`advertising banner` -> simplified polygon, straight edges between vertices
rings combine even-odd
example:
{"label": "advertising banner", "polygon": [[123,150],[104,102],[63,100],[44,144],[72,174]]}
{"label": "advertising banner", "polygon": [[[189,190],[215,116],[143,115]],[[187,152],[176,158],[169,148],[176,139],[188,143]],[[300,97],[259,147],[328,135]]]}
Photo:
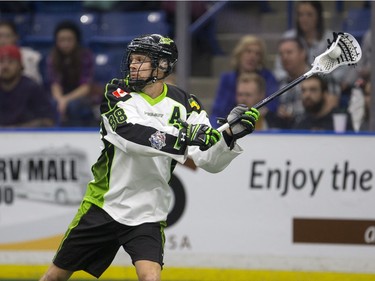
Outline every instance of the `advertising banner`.
{"label": "advertising banner", "polygon": [[77,210],[86,188],[87,183],[92,178],[90,167],[99,155],[100,151],[99,133],[57,132],[10,132],[0,134],[1,151],[0,156],[0,250],[54,250],[58,244]]}
{"label": "advertising banner", "polygon": [[375,196],[375,153],[372,147],[374,136],[274,134],[256,134],[240,141],[245,152],[234,160],[227,169],[217,174],[210,174],[200,169],[193,171],[179,165],[175,174],[182,182],[187,195],[185,211],[178,222],[169,229],[176,241],[170,248],[176,253],[194,253],[193,263],[198,267],[201,260],[214,266],[230,266],[244,268],[261,268],[348,271],[361,272],[375,272],[375,208],[373,203]]}
{"label": "advertising banner", "polygon": [[[375,139],[373,135],[289,134],[264,134],[256,133],[239,141],[244,151],[223,172],[211,174],[191,164],[177,166],[170,184],[175,196],[171,208],[166,231],[165,264],[172,267],[264,269],[273,270],[329,271],[375,273],[375,152],[372,148]],[[101,148],[99,132],[9,131],[0,133],[0,264],[49,264],[66,229],[76,212],[88,182],[92,177],[90,169],[99,155]],[[124,252],[120,251],[114,263],[131,266],[131,262]]]}

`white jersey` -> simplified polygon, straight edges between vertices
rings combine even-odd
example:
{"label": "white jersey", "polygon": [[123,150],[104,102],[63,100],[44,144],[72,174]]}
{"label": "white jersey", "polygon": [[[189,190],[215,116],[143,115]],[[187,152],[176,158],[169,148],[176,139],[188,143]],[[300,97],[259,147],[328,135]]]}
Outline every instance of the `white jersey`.
{"label": "white jersey", "polygon": [[42,84],[42,76],[39,70],[39,63],[41,62],[42,58],[42,57],[41,53],[29,47],[22,47],[20,48],[22,61],[23,69],[23,74],[37,82],[38,84]]}
{"label": "white jersey", "polygon": [[178,118],[193,124],[202,123],[210,125],[207,114],[201,107],[197,99],[174,86],[164,84],[164,92],[154,100],[143,93],[127,92],[119,80],[115,79],[107,85],[104,99],[101,106],[102,121],[101,132],[104,148],[99,158],[92,168],[94,180],[89,183],[84,200],[89,201],[102,208],[114,219],[120,223],[132,226],[148,222],[155,222],[166,221],[172,197],[172,191],[168,183],[174,168],[177,162],[182,163],[189,157],[193,160],[196,165],[210,172],[218,172],[224,169],[242,150],[237,144],[231,151],[223,138],[215,145],[206,151],[200,151],[197,146],[179,147],[177,140],[179,131],[173,125]]}

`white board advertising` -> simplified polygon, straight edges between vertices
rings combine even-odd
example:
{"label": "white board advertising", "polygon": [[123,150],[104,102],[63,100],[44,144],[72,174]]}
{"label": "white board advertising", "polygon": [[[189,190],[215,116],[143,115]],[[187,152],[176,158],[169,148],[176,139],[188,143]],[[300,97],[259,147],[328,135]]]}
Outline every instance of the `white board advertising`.
{"label": "white board advertising", "polygon": [[[372,147],[375,137],[370,135],[345,135],[263,134],[257,133],[239,141],[244,150],[224,171],[214,174],[180,165],[176,168],[171,185],[175,195],[166,231],[165,262],[168,266],[317,270],[363,272],[375,273],[375,174],[375,153]],[[61,238],[77,209],[91,175],[90,168],[100,154],[100,142],[98,132],[13,132],[1,132],[0,140],[0,264],[15,263],[48,264]],[[131,264],[120,252],[114,263]]]}

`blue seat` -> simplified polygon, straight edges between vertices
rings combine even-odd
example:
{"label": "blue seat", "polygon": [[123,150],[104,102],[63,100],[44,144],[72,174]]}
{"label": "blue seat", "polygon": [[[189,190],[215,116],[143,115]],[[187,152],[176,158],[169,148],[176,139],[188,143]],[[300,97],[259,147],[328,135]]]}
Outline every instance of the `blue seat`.
{"label": "blue seat", "polygon": [[362,38],[366,31],[370,28],[371,18],[371,10],[369,9],[352,9],[348,11],[347,16],[343,22],[343,31],[351,34],[352,35],[360,42],[362,41]]}
{"label": "blue seat", "polygon": [[104,84],[108,82],[113,78],[120,78],[121,76],[121,72],[120,70],[122,58],[122,53],[106,52],[102,52],[104,53],[97,53],[95,56],[95,69],[94,67],[95,73],[94,80],[96,82]]}
{"label": "blue seat", "polygon": [[123,54],[123,50],[117,53],[112,51],[108,52],[98,53],[95,55],[94,76],[94,80],[92,85],[91,94],[91,102],[94,108],[96,112],[103,98],[103,94],[105,90],[105,85],[110,82],[114,78],[121,78],[123,77],[121,73],[121,67],[120,69]]}
{"label": "blue seat", "polygon": [[166,15],[164,11],[143,11],[139,12],[110,12],[102,13],[100,17],[100,23],[97,35],[93,37],[90,43],[96,50],[102,50],[101,47],[111,45],[121,45],[125,48],[128,42],[130,42],[134,37],[145,34],[158,33],[164,35],[169,35],[170,31],[170,27],[166,20]]}
{"label": "blue seat", "polygon": [[74,13],[78,11],[81,11],[83,7],[82,2],[84,1],[36,1],[32,2],[34,10],[38,13],[42,13],[40,12],[47,13]]}
{"label": "blue seat", "polygon": [[97,32],[98,26],[98,14],[94,13],[46,13],[36,13],[33,17],[32,21],[31,28],[29,35],[25,36],[25,43],[30,46],[37,47],[41,45],[47,45],[52,46],[53,42],[53,36],[54,30],[58,23],[67,20],[74,22],[80,28],[82,35],[82,44],[87,45],[91,37]]}

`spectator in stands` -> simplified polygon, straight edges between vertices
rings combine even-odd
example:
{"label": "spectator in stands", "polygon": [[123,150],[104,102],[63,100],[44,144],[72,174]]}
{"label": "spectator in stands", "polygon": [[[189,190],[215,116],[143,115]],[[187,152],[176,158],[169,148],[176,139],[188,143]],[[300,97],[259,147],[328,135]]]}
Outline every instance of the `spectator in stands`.
{"label": "spectator in stands", "polygon": [[364,36],[363,37],[361,44],[362,53],[362,57],[359,61],[356,69],[358,74],[356,78],[357,79],[361,79],[368,80],[370,79],[371,63],[372,44],[371,41],[371,30],[367,30]]}
{"label": "spectator in stands", "polygon": [[[23,74],[28,77],[36,81],[37,83],[42,84],[42,77],[39,69],[39,65],[42,58],[41,53],[29,47],[20,46],[20,49],[22,56]],[[13,45],[17,45],[20,39],[15,25],[13,22],[5,20],[0,20],[0,46]]]}
{"label": "spectator in stands", "polygon": [[[310,66],[316,56],[324,52],[327,48],[327,39],[332,39],[332,33],[330,30],[326,30],[324,26],[323,9],[322,3],[319,1],[296,1],[295,18],[296,20],[295,27],[285,32],[282,36],[282,38],[293,38],[297,37],[303,44],[307,51],[307,61]],[[279,58],[276,58],[274,73],[278,81],[286,77],[286,73],[283,69]]]}
{"label": "spectator in stands", "polygon": [[0,127],[45,127],[54,125],[54,112],[50,98],[47,94],[42,86],[38,84],[33,80],[23,75],[22,70],[22,66],[21,53],[18,47],[14,45],[8,45],[0,47]]}
{"label": "spectator in stands", "polygon": [[[265,81],[263,77],[256,73],[243,73],[239,75],[237,80],[236,91],[236,100],[237,104],[243,104],[251,108],[266,97],[265,92],[266,86]],[[270,111],[265,107],[259,109],[260,114],[261,113],[256,125],[256,130],[264,130],[283,127],[279,120],[274,112]]]}
{"label": "spectator in stands", "polygon": [[[337,108],[332,109],[332,107],[327,103],[328,89],[328,85],[324,78],[318,75],[314,75],[301,82],[302,101],[305,111],[301,119],[296,122],[293,127],[294,129],[303,130],[320,131],[324,130],[329,131],[334,131],[333,114],[341,111]],[[348,113],[347,116],[346,131],[352,131],[353,129],[351,121]]]}
{"label": "spectator in stands", "polygon": [[[290,38],[297,37],[303,44],[307,52],[307,61],[310,66],[316,57],[324,52],[328,48],[327,39],[332,40],[333,36],[332,30],[325,28],[324,23],[322,2],[318,1],[296,1],[295,18],[296,20],[295,27],[285,32],[282,36],[284,38]],[[339,86],[335,90],[335,94],[341,98],[346,98],[341,96],[342,92],[347,91],[350,85],[354,82],[353,75],[348,75],[348,71],[355,71],[351,69],[338,68],[335,71],[328,75],[332,81],[334,79]],[[287,75],[281,64],[280,58],[276,56],[274,70],[274,74],[278,81],[282,80]]]}
{"label": "spectator in stands", "polygon": [[348,108],[349,113],[350,111],[353,126],[356,131],[366,131],[370,130],[369,122],[370,116],[371,94],[371,50],[371,30],[367,30],[363,38],[361,43],[362,53],[362,57],[358,64],[356,68],[356,81],[353,88],[352,87]]}
{"label": "spectator in stands", "polygon": [[[307,53],[302,42],[298,38],[292,37],[294,38],[287,38],[281,39],[278,45],[278,54],[283,68],[286,72],[286,76],[280,81],[280,88],[284,87],[310,70],[311,66],[307,63]],[[278,117],[282,119],[285,126],[289,129],[304,112],[304,108],[302,104],[301,93],[301,87],[299,83],[297,85],[279,97],[279,106],[277,111]],[[336,107],[338,103],[338,95],[332,94],[337,92],[338,85],[334,80],[327,78],[329,82],[329,94],[327,94],[327,104],[331,106],[331,108]]]}
{"label": "spectator in stands", "polygon": [[348,111],[350,115],[353,127],[355,131],[370,131],[370,123],[371,97],[371,80],[358,79],[355,85],[352,89],[350,98],[349,102]]}
{"label": "spectator in stands", "polygon": [[[309,66],[307,62],[307,54],[303,45],[299,39],[295,38],[287,38],[281,40],[278,45],[278,54],[280,58],[281,64],[286,73],[285,77],[279,81],[281,89],[305,73],[309,70]],[[304,111],[301,98],[301,93],[300,84],[298,84],[279,97],[279,106],[277,112],[278,116],[283,120],[286,125],[286,128],[290,128],[295,121]]]}
{"label": "spectator in stands", "polygon": [[[210,119],[212,126],[217,127],[217,118],[220,117],[227,116],[230,111],[236,104],[236,84],[239,75],[243,73],[257,73],[266,81],[266,96],[268,96],[275,92],[278,88],[278,84],[271,71],[265,67],[266,50],[264,41],[260,38],[252,35],[246,35],[242,37],[233,50],[231,63],[233,70],[222,74],[219,83],[215,99],[213,105]],[[277,107],[277,100],[275,100],[267,105],[268,110],[272,111],[276,111]]]}
{"label": "spectator in stands", "polygon": [[92,51],[81,46],[81,33],[78,27],[73,22],[65,21],[58,24],[54,32],[54,40],[55,44],[47,59],[47,68],[51,92],[57,104],[57,109],[60,116],[60,126],[88,126],[97,125],[94,119],[93,111],[91,105],[90,91],[94,73],[94,59]]}

